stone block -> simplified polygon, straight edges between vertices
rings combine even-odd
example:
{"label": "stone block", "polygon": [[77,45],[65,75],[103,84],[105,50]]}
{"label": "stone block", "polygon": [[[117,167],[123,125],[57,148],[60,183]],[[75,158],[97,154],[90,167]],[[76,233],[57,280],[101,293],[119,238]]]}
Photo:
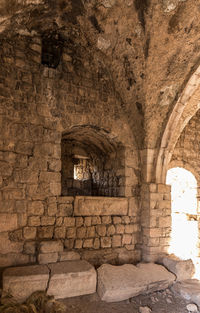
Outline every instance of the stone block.
{"label": "stone block", "polygon": [[69,261],[76,260],[80,260],[80,254],[74,251],[64,251],[60,253],[59,252],[60,260],[61,261]]}
{"label": "stone block", "polygon": [[79,239],[76,239],[75,244],[75,249],[81,249],[83,245],[83,240]]}
{"label": "stone block", "polygon": [[44,253],[44,254],[42,253],[38,254],[38,262],[39,264],[43,264],[54,263],[58,261],[58,253],[56,252],[53,252],[49,253]]}
{"label": "stone block", "polygon": [[99,238],[95,238],[94,240],[94,244],[93,245],[94,249],[99,249],[100,247],[100,242]]}
{"label": "stone block", "polygon": [[38,237],[41,239],[51,239],[53,236],[54,227],[52,226],[42,226],[44,227],[39,227],[38,230]]}
{"label": "stone block", "polygon": [[85,238],[86,236],[86,232],[87,228],[85,227],[79,227],[81,228],[77,228],[77,238]]}
{"label": "stone block", "polygon": [[121,224],[122,220],[121,217],[116,216],[114,217],[113,218],[113,223],[116,224]]}
{"label": "stone block", "polygon": [[47,294],[49,295],[53,295],[56,299],[61,298],[65,298],[83,295],[95,293],[96,291],[96,272],[93,266],[86,261],[82,261],[78,260],[76,261],[70,261],[62,262],[55,264],[50,264],[49,267],[51,271],[51,277]]}
{"label": "stone block", "polygon": [[3,273],[3,293],[6,295],[7,292],[11,293],[15,300],[22,302],[34,292],[40,290],[46,290],[48,282],[49,276],[49,271],[47,267],[46,266],[38,265],[34,265],[32,266],[27,266],[14,268],[10,268],[6,269]]}
{"label": "stone block", "polygon": [[76,228],[74,227],[70,228],[68,228],[66,232],[66,237],[69,238],[76,238]]}
{"label": "stone block", "polygon": [[84,225],[88,227],[91,226],[92,219],[90,215],[89,217],[85,217],[84,220]]}
{"label": "stone block", "polygon": [[83,243],[83,248],[93,248],[93,239],[92,238],[90,239],[85,239]]}
{"label": "stone block", "polygon": [[92,227],[87,227],[86,236],[88,238],[95,237],[95,226],[90,226]]}
{"label": "stone block", "polygon": [[10,231],[14,230],[18,228],[18,223],[17,214],[13,213],[12,214],[10,213],[1,213],[0,216],[0,232],[3,232]]}
{"label": "stone block", "polygon": [[122,245],[127,245],[132,243],[132,235],[128,234],[124,234],[122,240]]}
{"label": "stone block", "polygon": [[119,234],[123,234],[124,232],[124,227],[126,227],[122,224],[118,224],[114,227],[116,227],[116,233]]}
{"label": "stone block", "polygon": [[112,238],[112,245],[113,249],[115,247],[121,247],[122,243],[121,236],[119,235],[114,235]]}
{"label": "stone block", "polygon": [[190,279],[192,278],[195,272],[195,268],[193,263],[191,259],[186,260],[182,260],[177,257],[174,255],[170,255],[165,257],[164,257],[161,262],[169,271],[176,275],[177,281],[185,280]]}
{"label": "stone block", "polygon": [[28,218],[28,225],[31,226],[40,226],[40,216],[32,216]]}
{"label": "stone block", "polygon": [[26,264],[30,262],[35,262],[35,260],[33,261],[31,260],[29,255],[27,255],[20,253],[10,253],[6,254],[0,254],[0,267],[6,267],[19,265]]}
{"label": "stone block", "polygon": [[59,227],[55,227],[54,232],[54,238],[59,239],[64,239],[66,235],[66,228],[63,226]]}
{"label": "stone block", "polygon": [[100,225],[101,223],[101,217],[99,216],[92,216],[92,225]]}
{"label": "stone block", "polygon": [[109,225],[107,229],[107,236],[111,236],[115,234],[115,226],[113,225]]}
{"label": "stone block", "polygon": [[55,217],[46,216],[42,216],[41,219],[41,226],[48,226],[56,224],[55,223]]}
{"label": "stone block", "polygon": [[76,217],[76,227],[79,227],[83,225],[83,218],[81,217]]}
{"label": "stone block", "polygon": [[64,220],[64,226],[69,227],[74,227],[75,225],[75,218],[71,217],[65,217]]}
{"label": "stone block", "polygon": [[101,240],[101,248],[110,248],[111,246],[111,237],[101,237],[100,242]]}
{"label": "stone block", "polygon": [[23,243],[21,242],[13,242],[10,240],[7,232],[2,232],[4,233],[0,233],[0,252],[1,254],[14,253],[18,253],[22,252],[23,248]]}
{"label": "stone block", "polygon": [[105,224],[111,224],[112,220],[111,222],[111,216],[102,216],[102,223]]}
{"label": "stone block", "polygon": [[61,241],[59,240],[52,240],[50,241],[42,241],[40,244],[40,252],[43,253],[58,252],[62,252],[63,250],[63,245]]}
{"label": "stone block", "polygon": [[23,253],[24,252],[26,254],[35,254],[36,248],[36,243],[33,241],[28,241],[24,243]]}
{"label": "stone block", "polygon": [[174,282],[175,276],[169,272],[162,266],[155,264],[139,264],[137,267],[131,264],[127,264],[120,266],[115,266],[108,264],[104,264],[98,268],[98,282],[97,291],[101,299],[102,300],[108,302],[115,302],[124,300],[140,294],[145,294],[150,293],[154,291],[162,290],[166,288]]}
{"label": "stone block", "polygon": [[104,225],[97,225],[96,228],[97,234],[102,237],[104,237],[106,234],[106,226]]}
{"label": "stone block", "polygon": [[71,203],[62,203],[58,205],[58,209],[57,216],[63,216],[67,217],[65,216],[69,217],[72,216],[73,212],[73,207]]}
{"label": "stone block", "polygon": [[98,215],[96,216],[103,215],[127,215],[128,211],[128,199],[124,198],[120,198],[98,197],[97,197],[75,196],[74,209],[74,215],[77,216],[87,216]]}
{"label": "stone block", "polygon": [[74,245],[75,239],[66,239],[64,243],[64,245],[67,249],[71,250],[69,249],[73,249]]}
{"label": "stone block", "polygon": [[44,213],[44,205],[42,201],[32,201],[34,202],[29,202],[28,205],[28,214],[31,215],[43,215]]}
{"label": "stone block", "polygon": [[134,225],[132,224],[128,225],[125,225],[125,233],[130,234],[134,232]]}
{"label": "stone block", "polygon": [[35,239],[36,237],[36,229],[37,231],[36,227],[24,227],[23,232],[24,238],[29,240],[30,239]]}

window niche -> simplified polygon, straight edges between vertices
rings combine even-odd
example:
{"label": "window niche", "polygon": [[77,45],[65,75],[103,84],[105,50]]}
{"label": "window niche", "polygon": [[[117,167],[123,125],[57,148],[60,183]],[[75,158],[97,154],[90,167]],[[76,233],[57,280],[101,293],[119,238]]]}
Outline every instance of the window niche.
{"label": "window niche", "polygon": [[124,148],[118,144],[112,142],[99,132],[89,127],[78,127],[72,131],[63,135],[61,148],[62,158],[62,169],[61,173],[62,181],[62,196],[69,196],[82,195],[89,196],[103,196],[120,197],[124,196],[125,185],[124,168]]}

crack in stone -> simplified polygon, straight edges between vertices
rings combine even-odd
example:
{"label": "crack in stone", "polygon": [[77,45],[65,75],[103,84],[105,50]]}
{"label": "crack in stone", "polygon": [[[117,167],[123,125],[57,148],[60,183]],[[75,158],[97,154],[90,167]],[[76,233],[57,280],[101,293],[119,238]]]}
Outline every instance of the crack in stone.
{"label": "crack in stone", "polygon": [[49,271],[49,276],[47,284],[45,291],[47,294],[48,291],[51,278],[52,274],[51,276],[51,269],[48,265],[47,263],[46,265]]}

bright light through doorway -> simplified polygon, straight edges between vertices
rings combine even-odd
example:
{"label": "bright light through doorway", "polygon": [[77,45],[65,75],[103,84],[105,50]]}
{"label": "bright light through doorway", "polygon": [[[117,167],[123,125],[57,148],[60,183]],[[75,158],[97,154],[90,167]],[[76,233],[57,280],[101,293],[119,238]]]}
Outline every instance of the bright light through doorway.
{"label": "bright light through doorway", "polygon": [[171,243],[169,252],[174,254],[182,259],[192,258],[195,264],[198,253],[197,245],[198,241],[198,233],[197,210],[197,182],[193,174],[187,170],[178,167],[168,170],[166,182],[167,184],[171,185],[172,212],[172,224]]}

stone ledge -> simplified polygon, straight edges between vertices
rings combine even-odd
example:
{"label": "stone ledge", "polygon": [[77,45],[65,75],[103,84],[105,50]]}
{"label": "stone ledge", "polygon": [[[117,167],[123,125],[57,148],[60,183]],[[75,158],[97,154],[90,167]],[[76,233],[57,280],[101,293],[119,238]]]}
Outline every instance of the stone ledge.
{"label": "stone ledge", "polygon": [[103,215],[103,216],[110,215],[127,215],[128,213],[128,198],[124,198],[104,197],[97,197],[81,196],[77,196],[75,197],[74,208],[74,216],[93,216],[98,215],[96,216]]}

